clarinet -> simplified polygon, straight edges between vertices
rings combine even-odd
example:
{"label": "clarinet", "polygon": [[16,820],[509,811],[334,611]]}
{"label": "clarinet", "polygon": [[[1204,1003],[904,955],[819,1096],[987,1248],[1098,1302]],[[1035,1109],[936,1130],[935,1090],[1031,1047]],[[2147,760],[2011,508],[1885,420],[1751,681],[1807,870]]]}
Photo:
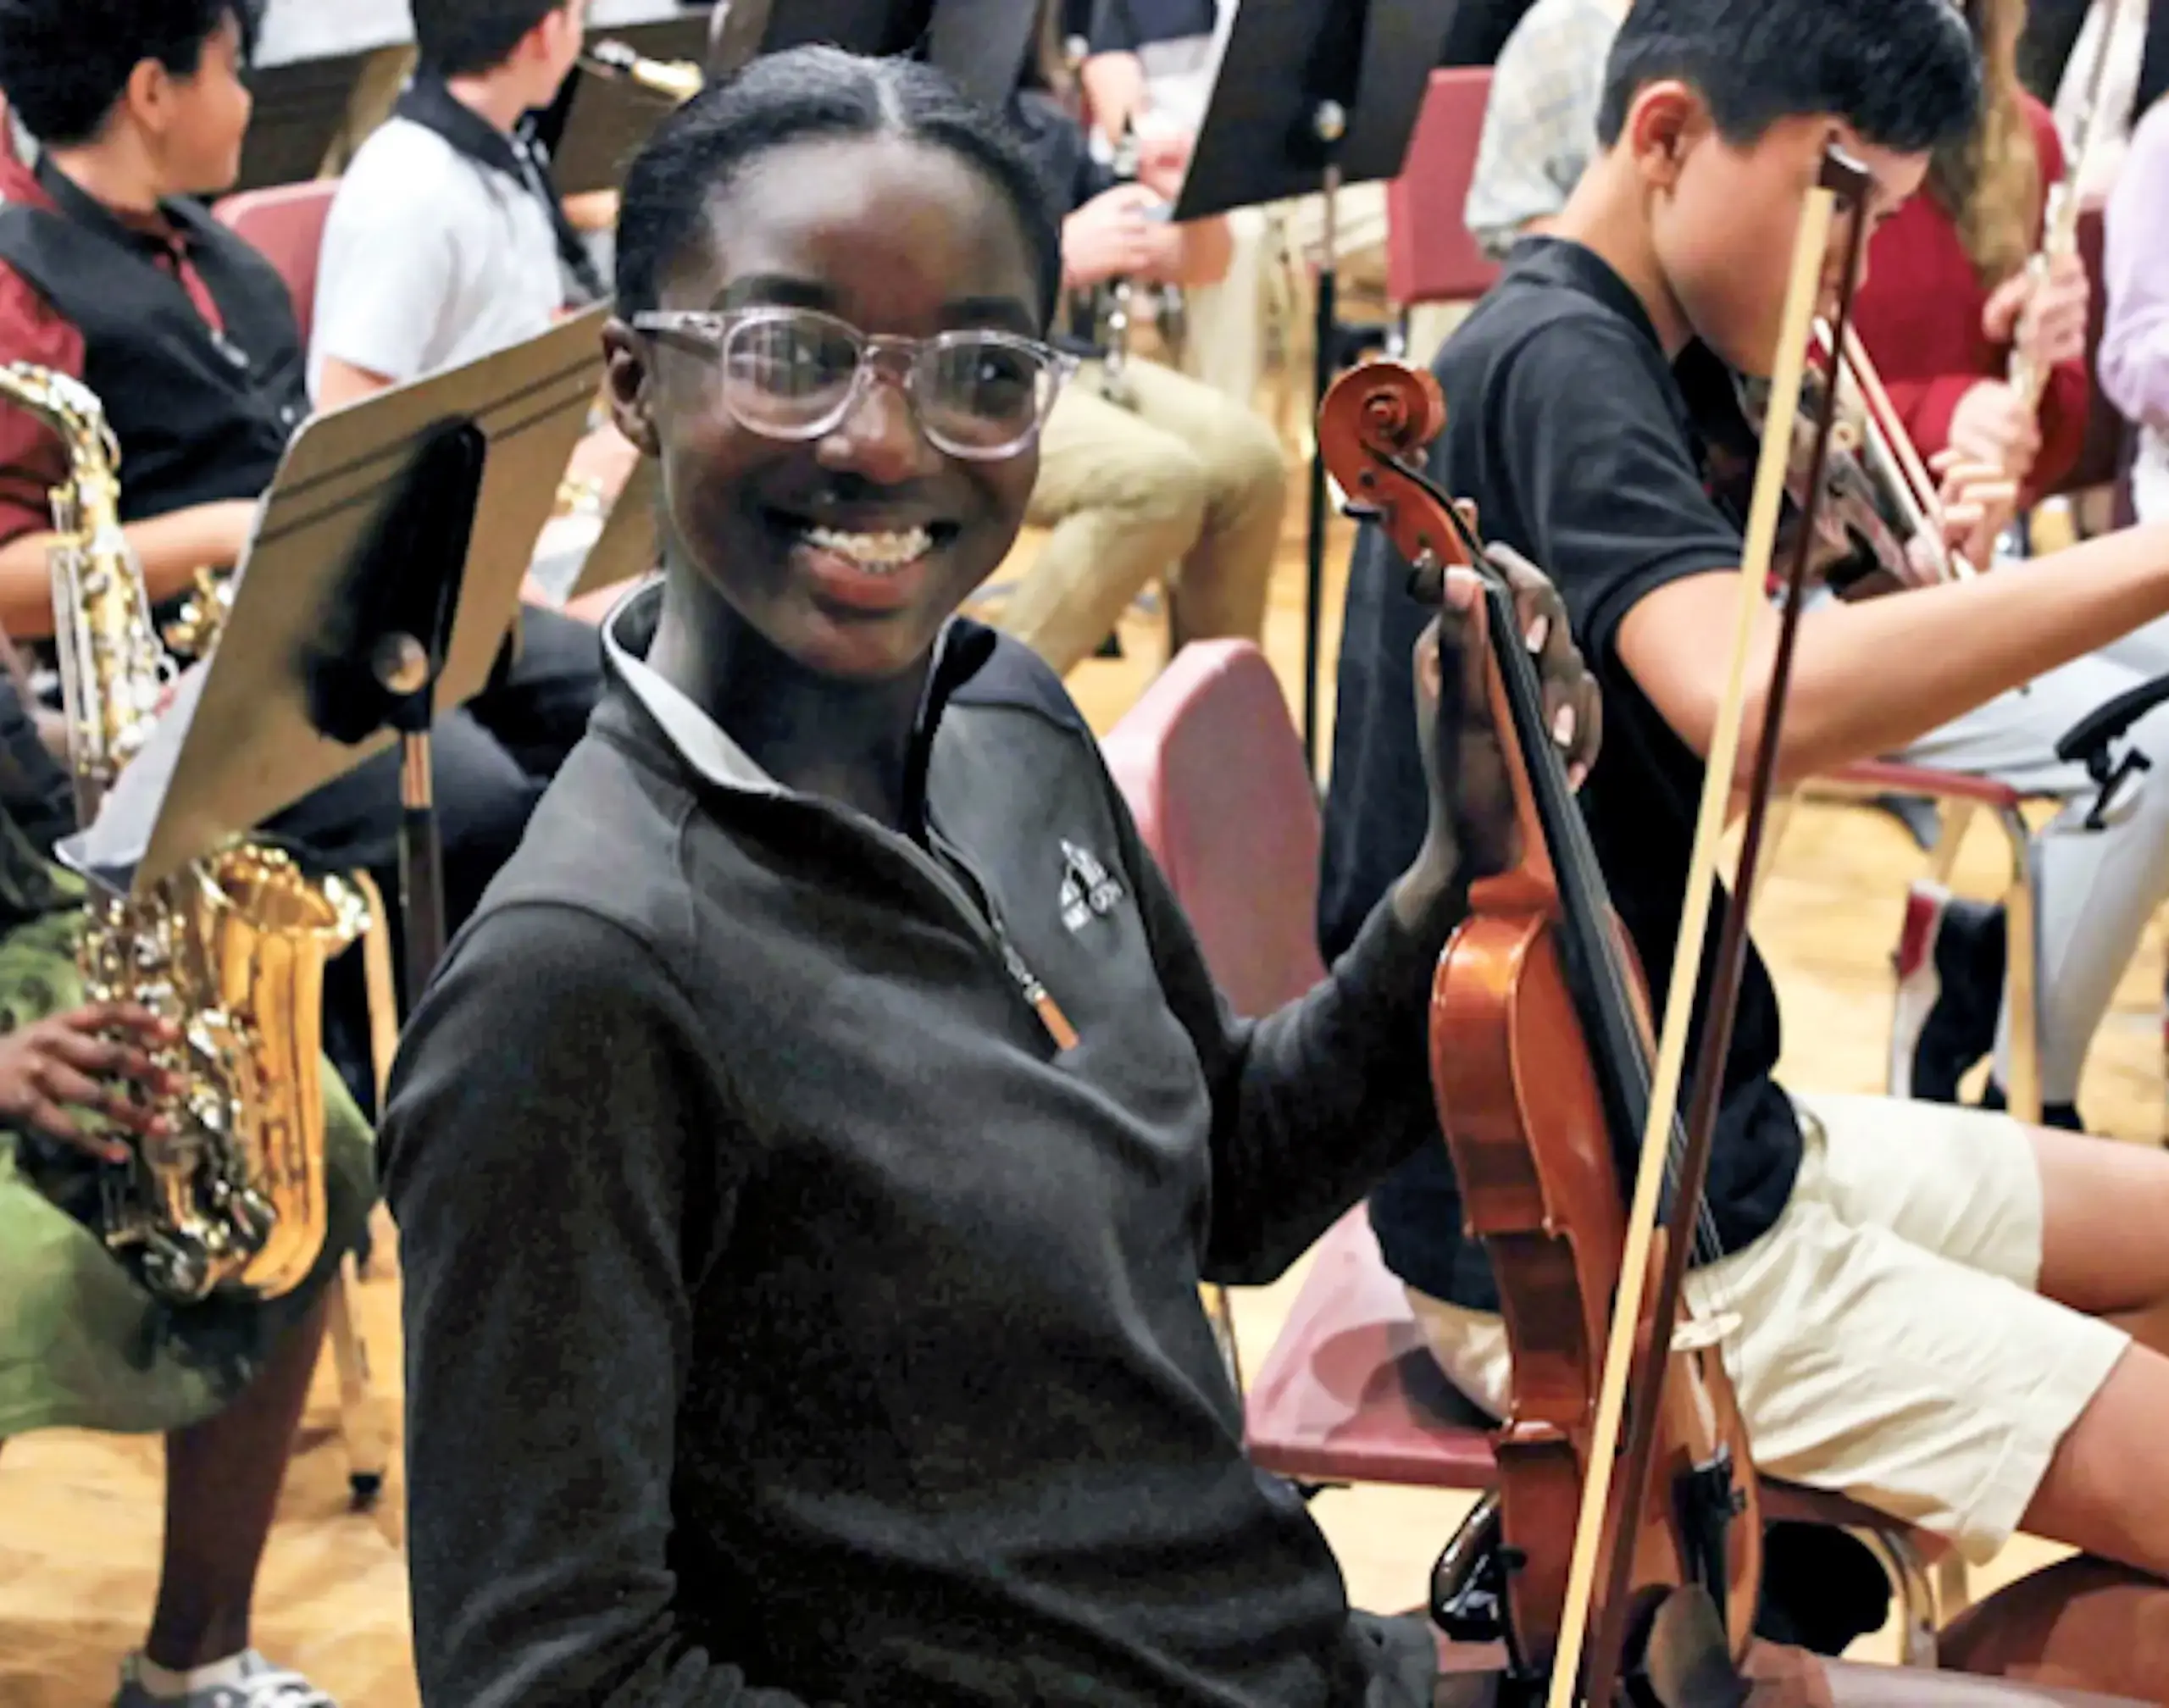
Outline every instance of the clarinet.
{"label": "clarinet", "polygon": [[[1133,407],[1136,396],[1124,374],[1129,355],[1132,283],[1126,274],[1110,280],[1104,288],[1106,300],[1101,390],[1105,399],[1123,408]],[[1126,119],[1113,156],[1112,170],[1118,185],[1135,183],[1139,172],[1139,148],[1133,125]]]}

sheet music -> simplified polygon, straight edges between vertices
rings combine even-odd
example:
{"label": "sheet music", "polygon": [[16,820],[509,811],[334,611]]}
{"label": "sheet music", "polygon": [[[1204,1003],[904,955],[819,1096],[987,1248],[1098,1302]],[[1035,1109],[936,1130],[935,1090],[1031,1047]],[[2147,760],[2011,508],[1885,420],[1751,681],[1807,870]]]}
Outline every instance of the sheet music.
{"label": "sheet music", "polygon": [[93,825],[58,842],[54,855],[63,866],[122,893],[132,884],[135,869],[147,851],[179,762],[209,670],[207,663],[192,665],[176,679],[175,696],[168,710],[158,718],[146,745],[127,765],[112,790],[105,796]]}

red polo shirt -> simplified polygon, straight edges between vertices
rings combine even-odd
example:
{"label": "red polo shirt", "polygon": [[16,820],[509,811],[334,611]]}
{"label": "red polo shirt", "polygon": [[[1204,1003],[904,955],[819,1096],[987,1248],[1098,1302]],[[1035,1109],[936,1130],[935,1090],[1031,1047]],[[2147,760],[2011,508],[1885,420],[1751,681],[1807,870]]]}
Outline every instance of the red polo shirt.
{"label": "red polo shirt", "polygon": [[[65,451],[57,435],[40,419],[0,400],[0,544],[53,526],[47,492],[69,474]],[[81,379],[84,373],[83,335],[44,296],[4,262],[0,262],[0,362],[24,362]],[[181,281],[197,309],[214,329],[224,330],[219,310],[191,260],[186,241],[161,215],[116,213],[116,217],[144,240],[145,252]],[[5,147],[0,147],[0,199],[50,210],[54,205],[31,170]]]}
{"label": "red polo shirt", "polygon": [[[1964,393],[1978,380],[2006,378],[2011,347],[1987,341],[1980,320],[1989,296],[1961,241],[1956,225],[1924,191],[1883,226],[1869,244],[1869,277],[1855,298],[1855,324],[1910,436],[1924,460],[1947,446],[1952,414]],[[2053,369],[2039,402],[2041,447],[2021,499],[2029,507],[2072,469],[2083,447],[2089,403],[2089,384],[2083,358]],[[2052,115],[2029,95],[2024,98],[2039,155],[2042,184],[2053,184],[2063,171],[2063,156]],[[2036,242],[2043,223],[2037,216]]]}

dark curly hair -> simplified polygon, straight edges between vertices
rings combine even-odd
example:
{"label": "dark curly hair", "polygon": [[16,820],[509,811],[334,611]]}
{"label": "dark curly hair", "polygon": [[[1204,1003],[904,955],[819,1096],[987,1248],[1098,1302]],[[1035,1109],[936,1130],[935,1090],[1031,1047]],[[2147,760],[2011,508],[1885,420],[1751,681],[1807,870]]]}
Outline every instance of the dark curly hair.
{"label": "dark curly hair", "polygon": [[1007,122],[967,96],[948,76],[914,59],[863,58],[829,47],[807,47],[756,58],[737,75],[713,85],[666,119],[630,167],[623,191],[616,245],[617,310],[626,317],[656,306],[661,276],[702,229],[709,201],[747,162],[768,151],[811,138],[890,136],[945,149],[976,171],[1012,208],[1038,269],[1041,324],[1051,319],[1061,283],[1060,228],[1046,186]]}
{"label": "dark curly hair", "polygon": [[262,0],[0,0],[0,88],[27,130],[42,144],[69,147],[96,137],[123,95],[135,68],[146,59],[155,60],[177,78],[191,77],[200,67],[204,47],[231,20],[240,27],[244,59],[252,49]]}

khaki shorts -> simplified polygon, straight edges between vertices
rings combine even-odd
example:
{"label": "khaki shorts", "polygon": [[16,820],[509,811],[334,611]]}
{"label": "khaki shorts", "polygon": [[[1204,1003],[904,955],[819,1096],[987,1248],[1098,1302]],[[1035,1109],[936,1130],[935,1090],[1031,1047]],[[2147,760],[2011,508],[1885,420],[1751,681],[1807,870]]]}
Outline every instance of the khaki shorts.
{"label": "khaki shorts", "polygon": [[[1727,1356],[1760,1470],[1773,1478],[1839,1492],[1951,1540],[1972,1563],[1986,1563],[2015,1533],[2060,1439],[2083,1412],[2130,1342],[2125,1331],[2039,1295],[2043,1215],[2039,1173],[2024,1127],[2001,1114],[1872,1096],[1798,1096],[1806,1143],[1801,1170],[1788,1208],[1762,1239],[1688,1278],[1689,1300],[1699,1314],[1736,1316]],[[1498,1417],[1506,1405],[1511,1364],[1501,1318],[1445,1304],[1410,1289],[1412,1305],[1444,1371],[1473,1402]]]}

